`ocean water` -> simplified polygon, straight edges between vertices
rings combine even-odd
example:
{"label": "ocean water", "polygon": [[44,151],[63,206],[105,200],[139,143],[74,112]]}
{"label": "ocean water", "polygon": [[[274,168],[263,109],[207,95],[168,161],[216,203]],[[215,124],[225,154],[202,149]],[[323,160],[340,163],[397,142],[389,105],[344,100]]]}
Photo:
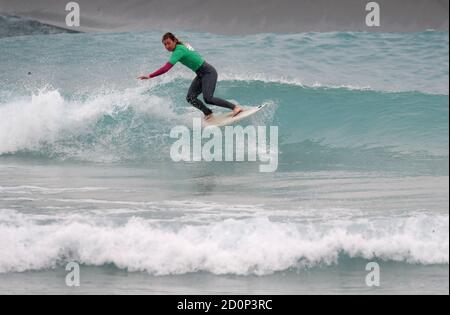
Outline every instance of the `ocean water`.
{"label": "ocean water", "polygon": [[[276,173],[263,174],[258,171],[259,164],[207,162],[175,163],[170,158],[170,129],[201,115],[184,100],[194,73],[178,65],[163,77],[140,83],[135,77],[161,67],[169,56],[160,43],[161,31],[103,34],[40,34],[37,25],[32,35],[2,37],[0,46],[0,293],[178,293],[295,294],[323,293],[402,294],[413,293],[448,294],[449,290],[449,35],[434,31],[419,33],[379,33],[349,32],[220,36],[207,33],[177,32],[178,37],[194,46],[220,72],[216,95],[247,106],[269,103],[269,108],[249,123],[279,127],[279,167]],[[65,287],[66,263],[74,261],[81,264],[81,287]],[[371,288],[365,284],[368,262],[378,262],[381,272],[381,287]]]}

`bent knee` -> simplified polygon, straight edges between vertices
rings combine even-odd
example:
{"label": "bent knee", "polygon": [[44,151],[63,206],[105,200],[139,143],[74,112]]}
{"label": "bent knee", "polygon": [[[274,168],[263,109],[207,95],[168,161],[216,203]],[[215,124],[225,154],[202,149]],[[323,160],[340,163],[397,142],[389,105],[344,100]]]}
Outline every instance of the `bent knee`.
{"label": "bent knee", "polygon": [[186,97],[186,101],[190,103],[193,103],[196,97],[192,95],[188,94]]}
{"label": "bent knee", "polygon": [[209,96],[205,96],[204,99],[205,103],[209,104],[213,104],[213,97]]}

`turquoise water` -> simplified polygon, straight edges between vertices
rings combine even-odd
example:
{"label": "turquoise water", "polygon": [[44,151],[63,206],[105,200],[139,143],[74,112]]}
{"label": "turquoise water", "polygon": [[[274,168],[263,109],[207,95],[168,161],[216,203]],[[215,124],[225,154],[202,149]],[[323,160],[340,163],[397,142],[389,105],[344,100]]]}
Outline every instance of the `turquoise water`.
{"label": "turquoise water", "polygon": [[[195,46],[219,69],[221,81],[216,92],[221,96],[245,105],[253,105],[270,102],[277,108],[275,112],[267,113],[259,123],[280,125],[281,143],[296,151],[280,157],[290,162],[306,159],[303,166],[326,160],[333,160],[347,168],[364,167],[366,158],[381,163],[379,170],[394,167],[391,155],[399,155],[397,168],[414,168],[417,162],[428,172],[448,173],[448,34],[429,32],[418,34],[384,34],[352,33],[277,35],[268,34],[229,38],[205,34],[181,34]],[[1,154],[28,154],[65,159],[101,162],[105,161],[168,160],[169,130],[177,123],[186,123],[196,112],[186,104],[185,95],[194,75],[180,65],[164,77],[145,83],[135,82],[136,74],[150,72],[165,62],[169,54],[159,44],[160,33],[28,36],[2,39],[1,103]],[[314,163],[302,155],[309,151]],[[254,49],[243,49],[248,45]]]}
{"label": "turquoise water", "polygon": [[[220,73],[216,95],[247,106],[270,103],[270,107],[250,123],[280,127],[280,164],[276,174],[260,174],[255,163],[174,163],[170,158],[170,129],[200,115],[184,101],[193,74],[179,64],[166,75],[148,82],[137,82],[136,76],[152,71],[167,62],[168,54],[160,43],[161,32],[39,35],[0,38],[0,239],[0,277],[3,281],[2,291],[20,292],[25,280],[22,272],[37,280],[29,289],[39,291],[47,278],[49,287],[53,287],[67,261],[79,261],[89,276],[111,286],[91,285],[85,293],[120,290],[104,274],[114,278],[130,272],[130,280],[122,284],[132,292],[179,292],[200,280],[206,287],[191,292],[273,293],[318,292],[407,293],[411,292],[448,293],[449,234],[448,185],[449,102],[448,95],[448,33],[431,32],[407,34],[337,33],[265,34],[229,37],[202,33],[180,32],[178,37],[194,46]],[[372,292],[364,284],[366,262],[377,261],[385,268],[386,281],[378,291]],[[228,286],[245,286],[245,292]],[[396,270],[404,270],[396,279]]]}

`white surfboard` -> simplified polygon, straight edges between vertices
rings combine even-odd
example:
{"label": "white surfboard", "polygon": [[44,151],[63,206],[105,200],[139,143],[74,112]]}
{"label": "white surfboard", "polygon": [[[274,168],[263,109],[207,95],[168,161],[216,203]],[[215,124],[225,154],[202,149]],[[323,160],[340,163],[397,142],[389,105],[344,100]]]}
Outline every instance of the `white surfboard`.
{"label": "white surfboard", "polygon": [[242,120],[249,117],[250,116],[255,114],[267,106],[269,104],[265,104],[255,107],[244,108],[244,111],[239,114],[238,115],[233,117],[233,113],[232,112],[215,116],[207,121],[203,121],[204,126],[209,127],[207,126],[212,126],[221,127],[233,124]]}

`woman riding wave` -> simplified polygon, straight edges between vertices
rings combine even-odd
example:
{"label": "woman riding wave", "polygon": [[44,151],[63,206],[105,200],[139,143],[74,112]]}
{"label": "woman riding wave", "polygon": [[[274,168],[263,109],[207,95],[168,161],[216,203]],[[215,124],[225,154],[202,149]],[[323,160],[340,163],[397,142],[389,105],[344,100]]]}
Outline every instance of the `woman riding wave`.
{"label": "woman riding wave", "polygon": [[194,71],[197,75],[194,79],[190,87],[186,98],[189,103],[203,112],[205,116],[205,120],[210,120],[213,116],[213,112],[197,97],[203,93],[203,99],[207,104],[219,106],[233,110],[233,117],[244,111],[241,107],[214,96],[218,75],[216,69],[204,60],[201,55],[197,52],[189,45],[181,42],[171,33],[167,33],[162,37],[162,42],[166,49],[172,53],[170,60],[161,68],[147,76],[140,76],[138,79],[144,80],[153,78],[168,72],[178,61],[187,67]]}

